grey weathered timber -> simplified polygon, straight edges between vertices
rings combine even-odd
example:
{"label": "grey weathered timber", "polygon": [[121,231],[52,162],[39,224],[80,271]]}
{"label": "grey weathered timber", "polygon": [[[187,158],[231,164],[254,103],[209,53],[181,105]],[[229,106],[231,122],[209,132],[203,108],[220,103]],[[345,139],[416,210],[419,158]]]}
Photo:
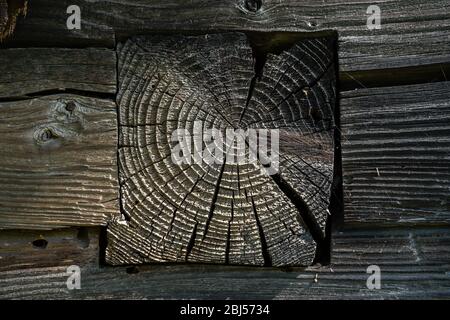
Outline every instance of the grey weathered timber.
{"label": "grey weathered timber", "polygon": [[[261,0],[262,7],[252,12],[244,0],[30,0],[26,17],[19,17],[14,35],[0,44],[0,299],[450,299],[450,2],[448,0]],[[151,42],[134,40],[122,45],[130,36],[167,33],[211,34],[225,31],[247,31],[254,44],[258,43],[266,49],[289,49],[291,45],[305,38],[339,37],[336,49],[341,99],[345,229],[332,235],[331,266],[272,268],[272,267],[224,266],[222,263],[239,263],[235,250],[228,251],[222,236],[237,226],[230,220],[215,219],[219,214],[236,218],[239,206],[249,210],[250,241],[259,245],[254,258],[260,265],[265,264],[259,229],[254,213],[260,214],[260,200],[231,191],[233,210],[230,214],[230,191],[236,186],[224,166],[221,182],[226,181],[226,192],[221,192],[223,183],[207,182],[220,188],[197,193],[197,203],[208,203],[209,233],[219,231],[217,255],[198,258],[198,237],[188,243],[193,260],[221,263],[217,265],[194,264],[151,264],[137,266],[104,266],[104,259],[115,264],[161,261],[147,254],[150,236],[143,231],[154,220],[164,227],[174,222],[170,235],[185,231],[187,234],[202,233],[207,225],[195,225],[191,229],[175,229],[184,223],[176,220],[192,199],[182,199],[182,211],[166,211],[169,221],[147,219],[144,213],[139,221],[132,209],[133,200],[143,201],[147,194],[136,193],[134,186],[144,191],[150,185],[165,192],[158,200],[171,208],[177,192],[195,191],[192,181],[184,180],[171,190],[180,175],[167,183],[173,175],[162,160],[152,178],[123,178],[147,163],[154,163],[148,154],[131,151],[136,145],[149,147],[171,129],[171,121],[152,122],[150,131],[141,122],[131,122],[122,128],[118,139],[115,102],[117,67],[136,73],[135,82],[119,91],[120,100],[139,112],[124,116],[140,121],[150,114],[146,102],[154,74],[145,63],[154,50],[145,46]],[[329,179],[316,186],[303,176],[312,175],[316,183],[316,169],[329,175],[331,158],[329,134],[312,142],[306,139],[299,139],[291,130],[282,132],[282,162],[294,163],[287,172],[283,170],[273,190],[294,191],[286,185],[314,194],[317,188],[329,192]],[[240,107],[246,104],[249,86],[242,85],[256,75],[247,44],[238,47],[236,60],[224,59],[244,76],[232,84],[246,89],[230,95],[217,84],[232,74],[202,58],[202,63],[190,65],[189,74],[195,74],[208,64],[207,84],[217,93],[214,99],[226,104],[231,95]],[[284,265],[288,258],[310,263],[316,243],[308,240],[310,230],[299,220],[295,231],[303,232],[309,242],[270,260],[271,265]],[[168,119],[179,114],[173,88],[169,87],[162,99],[162,106],[170,106],[155,116]],[[82,30],[66,30],[67,7],[73,4],[81,6]],[[315,232],[315,239],[322,236],[325,216],[321,192],[306,206],[312,208],[321,232]],[[369,31],[366,27],[368,5],[380,5],[382,30]],[[261,86],[272,83],[263,77],[256,83],[246,112],[266,103]],[[381,267],[381,291],[366,288],[367,267],[374,264]],[[67,266],[78,265],[81,269],[81,290],[67,290]],[[23,0],[0,0],[0,34],[10,33],[12,19],[2,11],[6,3],[21,3]],[[280,55],[269,55],[263,75],[277,77]],[[289,107],[272,113],[264,108],[267,121],[278,114],[291,121],[295,115]],[[119,212],[119,180],[122,185],[125,221],[114,218]],[[172,54],[160,46],[160,66],[166,67]],[[198,104],[189,109],[190,121],[204,114]],[[114,50],[119,43],[119,55],[127,55],[127,63],[117,65]],[[322,123],[330,118],[311,109],[310,117]],[[89,226],[105,225],[113,220],[108,229],[110,245],[106,258],[106,229]],[[254,181],[238,172],[249,183],[237,187],[255,191]],[[290,223],[292,212],[281,206],[272,212],[286,214]],[[172,84],[179,84],[180,72],[170,72]],[[289,203],[296,198],[289,192],[278,203]],[[303,48],[321,61],[318,48]],[[313,92],[301,86],[293,86],[311,98]],[[195,49],[183,54],[195,63]],[[258,49],[255,57],[259,67],[264,57]],[[212,36],[223,48],[231,48],[224,37],[223,42]],[[314,168],[296,160],[320,165]],[[209,57],[220,52],[213,50],[205,55]],[[206,115],[218,111],[207,107]],[[202,90],[199,96],[212,98]],[[295,65],[292,60],[282,66]],[[120,162],[121,179],[117,177]],[[216,228],[221,223],[229,228]]]}
{"label": "grey weathered timber", "polygon": [[[333,174],[334,151],[333,147],[335,88],[333,38],[322,38],[295,43],[291,48],[277,54],[268,53],[262,58],[256,55],[247,37],[239,32],[201,36],[166,36],[140,37],[119,46],[119,87],[117,99],[120,110],[119,168],[123,209],[128,221],[114,221],[108,227],[108,244],[106,259],[110,264],[123,264],[158,261],[163,262],[193,262],[259,265],[309,265],[313,261],[317,242],[324,238]],[[280,137],[279,168],[268,174],[260,164],[247,162],[237,164],[228,158],[234,151],[234,143],[218,146],[224,149],[224,159],[209,165],[204,162],[174,163],[172,150],[176,147],[172,134],[176,129],[187,129],[191,136],[201,134],[207,128],[220,130],[225,140],[226,130],[278,129]],[[202,149],[209,144],[208,139],[200,136]],[[257,147],[247,137],[248,149]],[[199,122],[201,132],[193,132]]]}
{"label": "grey weathered timber", "polygon": [[[275,269],[271,268],[195,265],[157,265],[133,267],[98,267],[98,230],[89,228],[81,237],[78,230],[42,232],[27,232],[3,231],[0,235],[0,290],[0,298],[5,299],[172,299],[367,299],[450,299],[450,256],[448,248],[450,244],[450,229],[406,229],[345,231],[333,234],[333,254],[331,266],[321,267]],[[382,273],[381,290],[369,290],[366,285],[368,265],[378,264]],[[67,267],[74,264],[81,266],[81,290],[68,290],[66,284],[68,278]],[[37,239],[46,239],[48,243],[45,249],[34,247],[32,242]]]}
{"label": "grey weathered timber", "polygon": [[0,229],[42,229],[72,226],[105,225],[108,220],[118,212],[117,147],[117,124],[116,107],[114,101],[67,94],[0,103]]}
{"label": "grey weathered timber", "polygon": [[13,49],[5,49],[0,51],[0,98],[20,98],[27,95],[41,95],[49,91],[66,90],[70,89],[94,93],[115,94],[116,88],[116,61],[114,51],[109,49],[92,48],[84,49],[44,48],[15,48]]}
{"label": "grey weathered timber", "polygon": [[441,224],[448,225],[450,221],[450,82],[440,82],[430,84],[364,89],[343,92],[341,101],[342,157],[346,224],[362,224],[372,227],[376,225],[422,225]]}
{"label": "grey weathered timber", "polygon": [[[14,38],[9,40],[5,45],[14,46],[114,46],[116,38],[124,39],[132,35],[165,31],[176,31],[193,32],[204,31],[213,32],[227,30],[245,31],[338,32],[339,40],[340,71],[366,70],[410,66],[426,64],[449,62],[450,58],[450,4],[448,0],[397,0],[393,1],[347,0],[318,1],[314,0],[295,0],[289,1],[263,0],[261,8],[256,11],[248,10],[244,0],[207,1],[200,0],[188,1],[179,0],[159,1],[144,0],[102,1],[74,0],[35,0],[29,3],[29,12],[26,18],[19,21]],[[67,18],[66,8],[74,3],[82,9],[82,30],[67,30],[65,23]],[[367,29],[368,7],[375,4],[381,8],[381,30],[371,30]]]}

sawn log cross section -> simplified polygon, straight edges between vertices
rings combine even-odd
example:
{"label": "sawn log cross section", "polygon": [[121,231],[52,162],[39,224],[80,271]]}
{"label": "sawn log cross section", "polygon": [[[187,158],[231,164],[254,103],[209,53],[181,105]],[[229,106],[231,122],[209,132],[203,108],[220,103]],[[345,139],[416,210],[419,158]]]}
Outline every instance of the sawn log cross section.
{"label": "sawn log cross section", "polygon": [[[267,266],[310,265],[314,259],[318,242],[324,238],[333,177],[336,86],[335,75],[334,39],[327,37],[297,41],[279,50],[262,50],[243,33],[225,33],[198,36],[158,35],[132,38],[118,46],[118,89],[117,102],[119,109],[119,176],[122,217],[108,224],[106,261],[112,265],[158,262],[184,262]],[[258,129],[279,130],[278,172],[269,175],[259,163],[215,163],[207,165],[196,163],[174,163],[172,153],[176,141],[172,140],[172,132],[180,128],[192,131],[195,124],[200,122],[207,128],[214,128],[220,131]]]}

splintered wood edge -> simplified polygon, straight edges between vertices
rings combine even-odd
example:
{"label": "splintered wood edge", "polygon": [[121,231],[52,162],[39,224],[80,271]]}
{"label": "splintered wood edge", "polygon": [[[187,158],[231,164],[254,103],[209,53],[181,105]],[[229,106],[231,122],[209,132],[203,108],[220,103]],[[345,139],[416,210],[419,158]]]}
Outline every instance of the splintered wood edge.
{"label": "splintered wood edge", "polygon": [[[245,35],[238,33],[228,33],[197,37],[177,36],[138,37],[118,46],[119,86],[117,100],[119,107],[119,164],[122,207],[127,220],[116,220],[108,225],[107,263],[118,264],[153,262],[194,262],[260,265],[310,265],[314,257],[317,241],[323,237],[327,217],[334,158],[333,145],[335,86],[334,54],[332,40],[327,38],[307,40],[296,44],[278,55],[268,54],[263,60],[259,57],[254,61],[253,51]],[[204,167],[200,165],[176,165],[172,163],[170,133],[179,127],[191,130],[196,120],[201,120],[208,126],[223,130],[227,127],[280,129],[280,172],[270,178],[259,166],[221,164]],[[261,62],[265,69],[257,70]]]}

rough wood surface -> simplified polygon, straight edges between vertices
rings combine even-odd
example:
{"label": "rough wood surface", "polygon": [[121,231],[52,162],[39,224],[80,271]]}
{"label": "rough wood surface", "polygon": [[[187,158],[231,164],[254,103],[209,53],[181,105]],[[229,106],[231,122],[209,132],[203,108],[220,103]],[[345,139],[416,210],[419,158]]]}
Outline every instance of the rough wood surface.
{"label": "rough wood surface", "polygon": [[449,225],[450,219],[450,82],[356,90],[342,93],[341,106],[342,154],[346,224],[364,224],[371,227],[375,225],[434,224]]}
{"label": "rough wood surface", "polygon": [[12,273],[33,269],[46,268],[51,268],[57,266],[72,265],[89,266],[91,267],[98,266],[99,260],[99,247],[100,229],[93,227],[91,228],[82,227],[78,228],[71,228],[47,231],[41,230],[2,230],[0,233],[0,274],[5,275]]}
{"label": "rough wood surface", "polygon": [[27,0],[0,0],[0,42],[12,34],[15,28],[18,16],[26,15],[27,11],[27,4],[28,4]]}
{"label": "rough wood surface", "polygon": [[[153,261],[170,262],[198,262],[261,265],[309,265],[314,259],[316,244],[324,238],[333,174],[333,146],[335,87],[333,38],[321,38],[297,43],[279,54],[266,53],[263,58],[257,55],[244,34],[229,33],[204,36],[156,36],[131,40],[119,46],[119,78],[118,103],[120,110],[120,127],[119,164],[123,210],[129,221],[115,221],[109,225],[107,259],[112,265]],[[225,134],[225,129],[280,129],[279,170],[269,174],[259,163],[234,163],[227,158],[235,151],[232,147],[224,150],[224,159],[212,164],[201,163],[175,164],[171,156],[174,143],[170,138],[174,129],[187,129],[193,136],[196,121],[200,121],[200,128],[214,128]]]}
{"label": "rough wood surface", "polygon": [[117,120],[116,107],[114,101],[71,95],[54,95],[39,98],[0,103],[0,229],[10,228],[27,229],[55,228],[65,226],[104,225],[118,210],[117,149]]}
{"label": "rough wood surface", "polygon": [[116,88],[116,66],[115,51],[108,49],[73,49],[51,48],[19,48],[0,50],[0,98],[18,98],[28,95],[32,96],[59,90],[76,90],[87,91],[92,93],[115,94]]}
{"label": "rough wood surface", "polygon": [[[27,228],[50,229],[75,225],[104,225],[118,211],[117,146],[116,110],[111,98],[116,91],[116,65],[114,49],[118,43],[135,34],[166,32],[272,31],[270,44],[288,43],[309,36],[283,32],[316,31],[323,37],[335,29],[339,37],[339,66],[345,89],[368,86],[373,88],[344,92],[341,102],[345,208],[346,225],[355,229],[333,234],[332,266],[284,269],[197,265],[156,265],[133,267],[98,267],[105,250],[99,229],[86,228],[51,231],[26,231],[0,230],[0,298],[90,299],[95,298],[277,299],[450,298],[449,161],[449,82],[406,86],[400,84],[447,80],[450,57],[450,4],[448,0],[381,0],[374,3],[368,0],[294,1],[263,0],[260,10],[252,11],[240,0],[210,1],[149,1],[32,0],[27,18],[19,18],[16,33],[1,47],[106,47],[110,49],[76,49],[34,48],[1,50],[0,58],[0,228]],[[128,234],[133,243],[149,241],[124,225],[136,225],[140,231],[148,227],[148,221],[134,222],[130,213],[131,221],[111,224],[109,232],[110,244],[121,250],[109,262],[150,262],[147,252],[130,255],[121,237]],[[157,123],[147,136],[144,128],[134,124],[120,135],[121,148],[131,147],[130,142],[140,145],[156,134]],[[367,6],[378,4],[382,11],[382,30],[369,31],[366,27]],[[66,29],[66,8],[73,3],[81,6],[82,30]],[[82,269],[82,290],[68,290],[66,268],[74,263]],[[366,268],[372,264],[380,265],[382,275],[382,290],[368,290]],[[220,239],[218,255],[202,261],[235,263]],[[155,181],[133,179],[136,186],[165,184],[171,177],[167,170],[160,173]],[[146,88],[153,75],[144,73],[130,88]],[[216,206],[208,208],[208,212],[227,212],[226,203],[215,200]],[[258,208],[259,202],[242,198],[241,207]],[[263,247],[252,215],[253,241]],[[270,261],[275,265],[286,264],[285,252]],[[211,200],[210,191],[197,194],[198,202]],[[137,61],[147,54],[145,49],[128,61]],[[244,64],[252,61],[249,55],[243,54],[238,57]],[[237,95],[239,101],[245,101],[248,87]],[[173,193],[160,196],[171,206]],[[214,78],[208,75],[208,85],[218,89]],[[226,89],[213,98],[226,100]],[[299,222],[297,230],[307,235],[307,229]],[[302,257],[309,263],[313,254],[311,250]],[[129,93],[138,102],[149,98]],[[264,265],[264,256],[261,249],[257,262]],[[0,30],[5,24],[5,15],[0,14]],[[200,224],[186,232],[201,232]],[[229,194],[218,192],[217,199],[225,199]],[[163,101],[172,100],[172,87]],[[208,228],[213,230],[218,221],[211,220]],[[244,73],[254,77],[255,71],[247,68]],[[78,95],[54,95],[63,91]],[[219,79],[228,79],[229,73],[224,72]],[[194,238],[188,245],[193,250],[196,243]],[[327,160],[330,152],[318,153]],[[224,224],[233,228],[233,224],[225,219]],[[141,111],[135,119],[148,115]],[[212,67],[212,75],[221,69]],[[313,143],[302,147],[317,148]],[[165,137],[162,129],[157,137]],[[183,181],[183,191],[189,181]],[[168,110],[161,114],[169,117]]]}
{"label": "rough wood surface", "polygon": [[[96,260],[98,251],[96,231],[90,229],[88,233],[90,241],[88,247],[85,240],[80,242],[77,230],[39,234],[35,233],[22,234],[12,233],[0,237],[0,294],[1,299],[90,299],[94,298],[115,299],[361,299],[450,299],[450,229],[433,229],[345,231],[333,235],[333,257],[331,267],[289,268],[284,269],[196,265],[157,265],[133,267],[99,267]],[[81,290],[68,290],[66,284],[68,276],[65,269],[72,264],[78,264],[81,269]],[[366,286],[368,265],[377,264],[381,270],[381,290],[369,290]],[[46,249],[34,248],[31,242],[41,236],[49,241]]]}
{"label": "rough wood surface", "polygon": [[[69,0],[34,0],[29,5],[29,15],[19,22],[15,35],[6,45],[13,46],[35,45],[44,46],[114,46],[116,37],[123,39],[132,35],[164,31],[217,31],[226,30],[249,31],[323,31],[336,30],[339,35],[339,55],[341,71],[388,68],[447,62],[450,60],[450,45],[448,41],[450,34],[450,4],[448,0],[431,0],[427,1],[413,0],[382,0],[374,2],[370,0],[334,0],[325,2],[313,0],[297,0],[291,1],[263,0],[261,8],[256,11],[249,10],[243,0],[207,1],[201,0],[187,1],[175,0],[165,1],[135,0],[108,1]],[[71,4],[79,5],[82,13],[82,30],[67,30],[65,23],[67,18],[66,9]],[[376,4],[381,8],[381,30],[368,30],[366,24],[369,16],[366,12],[369,6]]]}

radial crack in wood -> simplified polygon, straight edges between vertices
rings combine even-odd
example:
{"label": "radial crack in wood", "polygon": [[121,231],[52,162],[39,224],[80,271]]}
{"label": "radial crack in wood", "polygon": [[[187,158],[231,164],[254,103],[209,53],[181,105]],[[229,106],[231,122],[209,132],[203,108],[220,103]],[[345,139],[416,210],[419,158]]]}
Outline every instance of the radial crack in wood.
{"label": "radial crack in wood", "polygon": [[[119,107],[119,177],[124,218],[112,221],[108,227],[107,262],[114,265],[156,262],[184,262],[278,266],[293,265],[310,265],[314,258],[318,241],[324,237],[333,173],[333,145],[335,90],[334,38],[306,39],[277,54],[266,52],[262,61],[246,36],[240,32],[199,36],[160,36],[136,37],[118,46],[119,87],[117,99]],[[175,162],[173,149],[182,143],[173,139],[173,132],[181,128],[193,136],[186,143],[189,162]],[[268,140],[270,164],[257,150],[256,161],[228,161],[240,152],[248,160],[265,136]],[[224,145],[206,139],[208,129],[216,129],[224,138]],[[205,152],[214,143],[216,147],[212,153],[216,158],[213,163],[206,163]],[[256,145],[250,137],[250,128],[258,131]],[[233,139],[227,140],[228,131],[236,133]],[[239,139],[245,142],[244,151],[239,146]],[[281,178],[291,194],[278,182]],[[197,155],[196,142],[202,153]],[[219,149],[224,157],[216,156]],[[295,202],[294,198],[299,199],[303,206]]]}

